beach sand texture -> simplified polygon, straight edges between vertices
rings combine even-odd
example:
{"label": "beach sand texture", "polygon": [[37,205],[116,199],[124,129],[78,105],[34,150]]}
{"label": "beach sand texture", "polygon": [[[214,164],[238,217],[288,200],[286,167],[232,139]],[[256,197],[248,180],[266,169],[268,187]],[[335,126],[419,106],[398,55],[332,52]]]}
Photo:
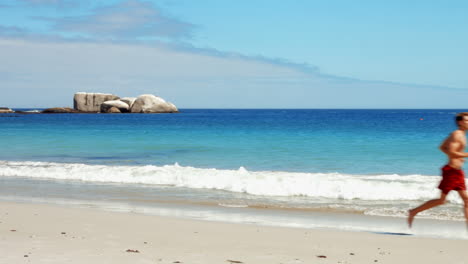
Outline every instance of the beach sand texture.
{"label": "beach sand texture", "polygon": [[468,241],[377,234],[364,232],[354,232],[275,227],[202,221],[126,213],[109,212],[93,209],[71,208],[49,205],[0,202],[0,263],[200,263],[206,264],[235,263],[257,264],[266,263],[290,264],[311,263],[468,263]]}

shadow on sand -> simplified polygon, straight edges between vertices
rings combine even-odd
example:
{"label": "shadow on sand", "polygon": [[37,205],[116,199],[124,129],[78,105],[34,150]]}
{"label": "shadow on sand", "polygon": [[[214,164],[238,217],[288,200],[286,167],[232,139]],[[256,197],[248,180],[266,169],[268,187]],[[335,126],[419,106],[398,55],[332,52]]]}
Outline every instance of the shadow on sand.
{"label": "shadow on sand", "polygon": [[387,232],[371,232],[375,234],[389,235],[404,236],[411,236],[412,234],[405,233],[401,233]]}

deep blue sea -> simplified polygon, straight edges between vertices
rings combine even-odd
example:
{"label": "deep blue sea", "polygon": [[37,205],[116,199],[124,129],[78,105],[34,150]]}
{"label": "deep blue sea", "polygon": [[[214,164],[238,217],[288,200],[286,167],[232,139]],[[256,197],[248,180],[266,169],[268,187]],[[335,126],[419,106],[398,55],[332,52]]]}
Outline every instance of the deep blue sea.
{"label": "deep blue sea", "polygon": [[0,116],[0,130],[2,134],[0,141],[0,160],[28,161],[67,162],[90,164],[141,165],[171,165],[177,163],[182,166],[191,166],[199,168],[236,169],[242,166],[250,171],[273,171],[366,174],[415,174],[438,175],[440,167],[446,160],[437,148],[440,143],[449,132],[455,129],[453,117],[457,110],[222,110],[184,109],[178,114],[128,114],[116,115],[94,114],[33,114],[27,115],[13,114]]}
{"label": "deep blue sea", "polygon": [[[319,209],[353,211],[378,216],[404,216],[408,208],[438,195],[439,170],[447,160],[438,149],[439,144],[455,128],[454,115],[462,110],[341,110],[241,109],[183,109],[177,114],[0,114],[0,183],[3,187],[0,191],[0,199],[50,199],[118,202],[143,201],[149,205],[153,201],[170,201],[212,204],[228,207],[270,207]],[[448,205],[421,215],[428,218],[454,220],[463,219],[460,208],[461,202],[457,196],[450,196]]]}

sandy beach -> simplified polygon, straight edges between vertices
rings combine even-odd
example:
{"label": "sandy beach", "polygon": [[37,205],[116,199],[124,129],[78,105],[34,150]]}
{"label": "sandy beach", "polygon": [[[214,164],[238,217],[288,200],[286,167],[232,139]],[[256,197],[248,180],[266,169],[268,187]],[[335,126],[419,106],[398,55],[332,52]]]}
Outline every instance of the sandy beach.
{"label": "sandy beach", "polygon": [[1,202],[0,225],[0,263],[201,263],[205,264],[216,263],[296,263],[468,263],[468,241],[379,234],[364,232],[352,232],[329,230],[271,227],[252,225],[202,221],[127,213],[110,212],[94,209],[70,208],[52,205]]}

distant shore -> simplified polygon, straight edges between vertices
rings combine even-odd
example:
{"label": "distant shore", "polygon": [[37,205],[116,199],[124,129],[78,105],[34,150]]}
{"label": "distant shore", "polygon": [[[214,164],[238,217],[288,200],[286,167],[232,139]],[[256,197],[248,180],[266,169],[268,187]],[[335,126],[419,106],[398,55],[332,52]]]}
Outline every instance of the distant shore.
{"label": "distant shore", "polygon": [[[16,109],[18,110],[12,109],[11,108],[12,112],[0,112],[0,114],[19,114],[23,115],[36,114],[101,114],[101,112],[88,112],[75,110],[71,108],[33,108],[29,109]],[[129,112],[122,112],[125,114],[129,114]],[[161,114],[159,113],[152,113],[155,114]],[[172,112],[175,113],[180,113],[178,112]]]}

